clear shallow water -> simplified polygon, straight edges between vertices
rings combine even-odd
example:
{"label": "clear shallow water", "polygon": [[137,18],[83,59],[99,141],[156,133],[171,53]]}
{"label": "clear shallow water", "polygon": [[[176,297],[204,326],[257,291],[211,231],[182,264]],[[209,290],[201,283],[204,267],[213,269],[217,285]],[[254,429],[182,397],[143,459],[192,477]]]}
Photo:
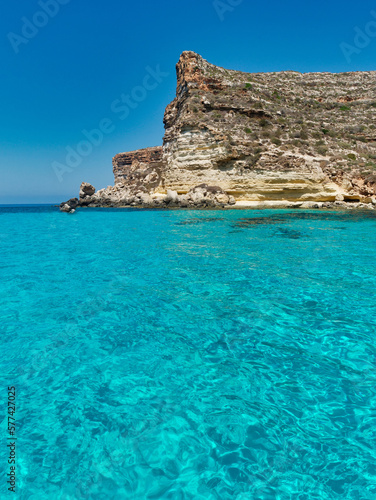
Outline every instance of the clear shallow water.
{"label": "clear shallow water", "polygon": [[82,210],[73,215],[61,214],[55,208],[0,208],[0,297],[1,363],[4,405],[7,385],[17,385],[18,455],[18,499],[237,499],[354,499],[376,499],[376,300],[375,295],[376,213],[259,211],[152,211]]}

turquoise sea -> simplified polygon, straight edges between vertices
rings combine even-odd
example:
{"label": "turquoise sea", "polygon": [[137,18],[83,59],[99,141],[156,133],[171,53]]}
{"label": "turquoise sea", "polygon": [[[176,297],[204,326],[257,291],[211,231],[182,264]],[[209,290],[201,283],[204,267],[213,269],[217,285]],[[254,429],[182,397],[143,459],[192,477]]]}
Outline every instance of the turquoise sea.
{"label": "turquoise sea", "polygon": [[[0,207],[0,305],[2,404],[6,412],[7,386],[16,386],[17,454],[17,492],[13,499],[65,500],[88,499],[254,500],[376,499],[376,212],[266,211],[262,210],[194,211],[81,210],[70,216],[52,207]],[[4,479],[8,466],[2,452],[0,498],[10,498]],[[4,451],[7,423],[4,418],[1,431]]]}

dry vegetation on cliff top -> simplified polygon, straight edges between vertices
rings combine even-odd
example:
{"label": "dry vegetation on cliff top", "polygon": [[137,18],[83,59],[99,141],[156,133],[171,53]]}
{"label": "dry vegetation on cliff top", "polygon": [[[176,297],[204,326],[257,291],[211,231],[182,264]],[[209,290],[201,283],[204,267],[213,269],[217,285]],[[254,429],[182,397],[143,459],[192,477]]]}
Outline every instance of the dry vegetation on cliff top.
{"label": "dry vegetation on cliff top", "polygon": [[[260,160],[262,152],[282,153],[288,150],[302,155],[321,156],[329,169],[329,175],[338,175],[338,171],[348,171],[357,168],[362,176],[372,175],[376,170],[376,72],[332,73],[301,73],[290,71],[274,73],[257,73],[249,74],[217,67],[209,63],[196,54],[187,52],[180,64],[184,66],[178,75],[178,96],[183,102],[180,112],[184,117],[185,126],[200,127],[208,125],[223,133],[225,139],[242,157],[245,148],[250,154],[248,166],[253,168]],[[168,114],[165,120],[166,125],[170,126]],[[182,96],[184,83],[186,95]]]}

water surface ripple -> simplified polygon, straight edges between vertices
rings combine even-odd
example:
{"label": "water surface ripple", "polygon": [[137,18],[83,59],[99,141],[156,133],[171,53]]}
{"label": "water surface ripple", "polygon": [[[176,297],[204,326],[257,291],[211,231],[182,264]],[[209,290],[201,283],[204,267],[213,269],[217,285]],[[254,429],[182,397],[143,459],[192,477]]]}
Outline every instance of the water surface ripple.
{"label": "water surface ripple", "polygon": [[40,500],[107,499],[240,500],[376,499],[376,275],[376,216],[373,212],[213,211],[82,210],[70,216],[51,208],[0,208],[0,292],[1,368],[6,385],[17,385],[18,457],[18,498]]}

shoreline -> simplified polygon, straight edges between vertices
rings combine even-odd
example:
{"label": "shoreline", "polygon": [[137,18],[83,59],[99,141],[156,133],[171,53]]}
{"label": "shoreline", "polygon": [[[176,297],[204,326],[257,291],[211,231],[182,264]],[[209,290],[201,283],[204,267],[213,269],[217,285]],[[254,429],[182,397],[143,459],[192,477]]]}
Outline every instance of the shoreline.
{"label": "shoreline", "polygon": [[73,198],[60,204],[60,210],[69,213],[75,212],[76,208],[128,208],[151,209],[229,209],[252,210],[273,209],[334,210],[376,210],[376,197],[369,197],[362,200],[358,198],[346,198],[342,195],[337,195],[335,199],[323,201],[301,200],[290,201],[285,199],[274,200],[269,199],[259,200],[235,199],[232,195],[228,195],[223,189],[217,186],[199,185],[193,188],[184,195],[180,195],[175,191],[167,190],[166,194],[139,191],[135,194],[127,193],[127,196],[122,196],[121,187],[109,187],[109,192],[104,194],[102,190],[95,193],[95,188],[87,183],[81,183],[79,198]]}
{"label": "shoreline", "polygon": [[109,209],[107,208],[116,209],[154,210],[156,211],[163,210],[182,210],[186,211],[191,210],[199,211],[216,210],[295,210],[344,211],[353,211],[376,210],[376,205],[371,203],[366,204],[362,203],[325,202],[265,202],[244,201],[238,202],[234,205],[212,206],[184,206],[170,205],[161,206],[139,205],[110,205],[82,206],[78,208],[83,209]]}

